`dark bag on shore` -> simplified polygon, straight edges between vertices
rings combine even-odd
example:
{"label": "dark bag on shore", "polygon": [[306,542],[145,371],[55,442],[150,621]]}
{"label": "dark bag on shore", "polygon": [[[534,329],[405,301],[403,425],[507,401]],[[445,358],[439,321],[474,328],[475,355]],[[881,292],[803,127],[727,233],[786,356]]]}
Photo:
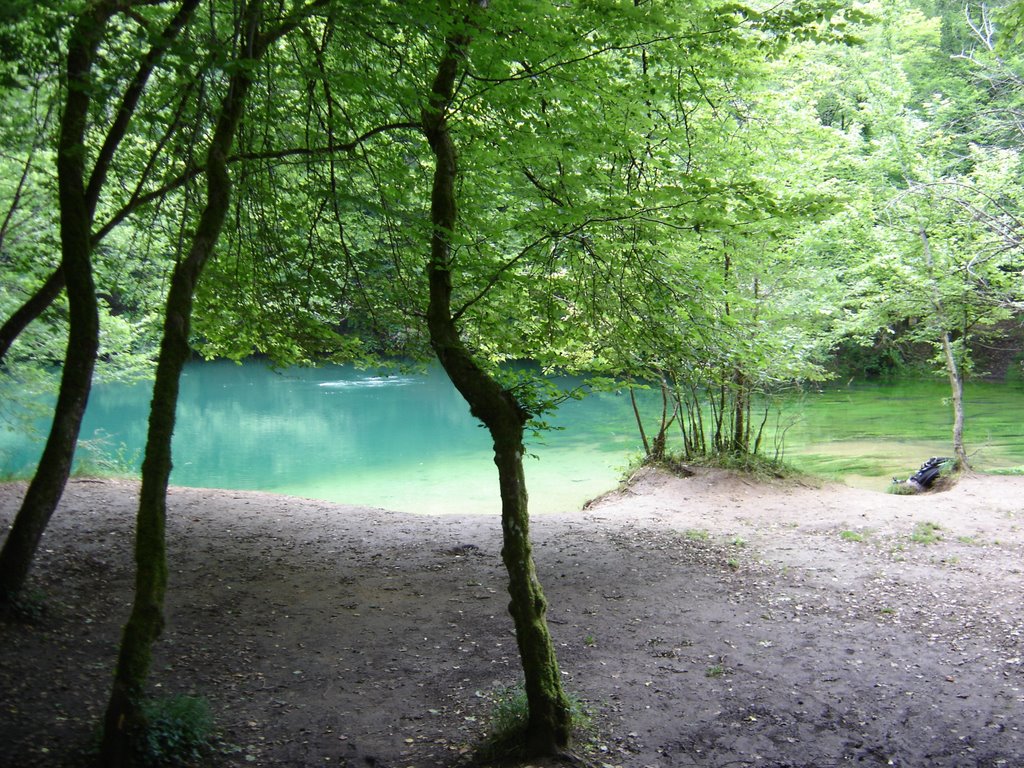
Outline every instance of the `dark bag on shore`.
{"label": "dark bag on shore", "polygon": [[909,478],[907,482],[914,485],[923,490],[931,487],[935,480],[941,473],[943,469],[952,459],[944,457],[932,457],[927,460],[916,473]]}

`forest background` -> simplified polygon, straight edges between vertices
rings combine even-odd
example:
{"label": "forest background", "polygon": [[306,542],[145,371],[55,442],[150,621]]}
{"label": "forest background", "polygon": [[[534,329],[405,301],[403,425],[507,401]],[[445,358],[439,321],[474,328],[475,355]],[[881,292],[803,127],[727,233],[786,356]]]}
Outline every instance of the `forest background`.
{"label": "forest background", "polygon": [[282,365],[436,357],[495,440],[512,607],[529,699],[528,752],[554,754],[569,744],[569,711],[544,621],[545,603],[531,563],[522,436],[562,396],[502,365],[520,359],[601,379],[652,381],[665,392],[665,414],[644,442],[650,458],[662,458],[669,424],[683,422],[685,455],[748,455],[760,450],[755,398],[850,367],[876,374],[923,364],[948,376],[957,415],[951,449],[966,466],[960,403],[965,379],[983,372],[978,352],[1018,341],[1021,295],[1022,6],[1012,3],[799,1],[774,5],[707,2],[390,4],[222,2],[99,2],[8,3],[1,19],[4,113],[0,118],[0,250],[4,416],[27,420],[34,395],[59,371],[59,394],[47,446],[0,557],[0,596],[17,604],[36,547],[67,479],[91,381],[156,373],[137,529],[139,577],[104,731],[104,764],[130,763],[134,740],[145,730],[144,691],[150,648],[160,634],[166,577],[164,522],[178,376],[187,358],[266,356]]}

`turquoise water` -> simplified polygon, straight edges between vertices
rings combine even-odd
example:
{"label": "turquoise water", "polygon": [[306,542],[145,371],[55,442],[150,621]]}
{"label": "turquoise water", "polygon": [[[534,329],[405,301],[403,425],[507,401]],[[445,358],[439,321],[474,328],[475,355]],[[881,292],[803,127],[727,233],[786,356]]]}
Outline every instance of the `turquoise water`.
{"label": "turquoise water", "polygon": [[[346,366],[275,371],[259,363],[191,363],[183,376],[174,446],[175,460],[172,482],[180,485],[269,491],[420,513],[496,512],[500,509],[489,438],[442,372],[434,367],[423,374],[360,372]],[[848,483],[883,489],[892,474],[909,475],[928,456],[948,453],[950,415],[943,381],[841,387],[791,398],[779,419],[773,411],[769,430],[785,431],[784,458],[814,472],[841,474]],[[640,444],[627,393],[608,392],[565,403],[549,421],[560,428],[529,440],[527,470],[532,511],[542,512],[573,510],[590,498],[614,487],[630,460],[638,455]],[[1024,465],[1024,436],[1019,425],[1024,408],[1024,387],[999,384],[974,384],[969,389],[967,438],[978,465],[988,468]],[[83,428],[84,454],[119,455],[122,462],[138,464],[144,443],[150,385],[107,384],[95,388]],[[0,459],[7,474],[28,470],[37,457],[42,444],[0,430]],[[660,399],[647,392],[645,407],[654,418]],[[766,437],[767,455],[774,453],[774,437]]]}

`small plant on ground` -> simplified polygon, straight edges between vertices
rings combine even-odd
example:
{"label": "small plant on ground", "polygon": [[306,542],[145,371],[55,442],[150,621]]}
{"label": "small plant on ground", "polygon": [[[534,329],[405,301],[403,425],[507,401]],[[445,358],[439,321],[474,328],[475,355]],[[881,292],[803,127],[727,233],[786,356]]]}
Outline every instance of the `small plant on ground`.
{"label": "small plant on ground", "polygon": [[839,533],[841,539],[845,541],[858,542],[863,542],[866,537],[866,533],[861,531],[848,530],[844,530]]}
{"label": "small plant on ground", "polygon": [[705,676],[709,678],[717,678],[725,676],[729,670],[722,664],[715,664],[706,669]]}
{"label": "small plant on ground", "polygon": [[[501,763],[514,761],[523,758],[524,734],[527,726],[529,714],[527,698],[525,690],[521,684],[515,686],[499,688],[494,691],[491,697],[493,704],[487,735],[477,752],[477,759],[484,763],[497,762]],[[573,729],[578,734],[586,731],[591,726],[591,720],[579,699],[570,695],[569,700]]]}
{"label": "small plant on ground", "polygon": [[143,754],[139,756],[141,764],[155,768],[167,766],[188,766],[196,764],[210,749],[213,736],[213,721],[208,702],[202,698],[183,695],[149,700],[144,706],[146,728],[142,745]]}
{"label": "small plant on ground", "polygon": [[706,541],[710,540],[710,535],[708,531],[701,529],[687,529],[683,534],[686,539],[693,541]]}
{"label": "small plant on ground", "polygon": [[942,529],[939,524],[926,521],[923,521],[916,524],[910,538],[912,542],[920,544],[930,545],[942,540],[942,535],[938,532]]}
{"label": "small plant on ground", "polygon": [[4,605],[3,611],[6,616],[14,621],[32,624],[40,621],[46,613],[47,607],[47,600],[46,595],[43,591],[36,589],[25,589]]}
{"label": "small plant on ground", "polygon": [[75,461],[73,474],[77,477],[120,478],[133,478],[138,476],[139,459],[140,451],[130,451],[127,445],[123,442],[115,446],[110,436],[99,429],[93,438],[79,441],[78,454]]}

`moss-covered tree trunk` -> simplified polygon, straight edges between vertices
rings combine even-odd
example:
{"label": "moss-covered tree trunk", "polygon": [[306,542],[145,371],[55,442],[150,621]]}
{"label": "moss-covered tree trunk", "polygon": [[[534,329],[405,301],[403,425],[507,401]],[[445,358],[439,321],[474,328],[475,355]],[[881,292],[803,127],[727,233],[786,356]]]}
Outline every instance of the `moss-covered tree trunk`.
{"label": "moss-covered tree trunk", "polygon": [[141,60],[120,101],[97,152],[87,184],[85,177],[85,139],[90,100],[92,63],[107,24],[115,12],[126,10],[128,4],[104,1],[88,3],[68,38],[68,93],[62,118],[57,158],[62,258],[61,266],[0,329],[0,359],[20,332],[44,311],[66,285],[69,308],[69,340],[51,431],[37,470],[0,555],[0,601],[13,600],[23,586],[39,542],[66,486],[91,385],[99,344],[98,308],[91,264],[93,218],[114,156],[123,139],[151,74],[175,38],[189,22],[200,0],[184,0]]}
{"label": "moss-covered tree trunk", "polygon": [[227,169],[227,160],[251,85],[251,66],[266,48],[257,35],[262,0],[253,0],[247,7],[240,42],[239,63],[229,81],[207,157],[207,200],[187,254],[174,268],[167,299],[162,339],[152,397],[136,528],[136,579],[134,604],[128,621],[124,629],[111,694],[104,721],[100,763],[105,768],[118,768],[134,765],[138,750],[135,740],[146,732],[142,705],[154,644],[163,630],[167,572],[166,545],[166,496],[172,464],[171,451],[181,373],[190,353],[189,339],[194,295],[202,271],[214,249],[229,209],[231,182]]}
{"label": "moss-covered tree trunk", "polygon": [[66,283],[69,309],[69,335],[58,397],[48,438],[38,466],[0,554],[0,603],[16,600],[23,587],[41,537],[61,497],[70,473],[75,448],[89,395],[99,342],[98,309],[91,262],[91,210],[87,199],[84,167],[85,155],[85,135],[91,92],[91,74],[96,51],[116,6],[106,2],[90,4],[83,10],[69,36],[67,59],[67,96],[61,121],[56,161],[60,215],[61,272]]}
{"label": "moss-covered tree trunk", "polygon": [[557,660],[545,618],[547,604],[535,570],[529,534],[528,499],[523,466],[523,434],[528,415],[513,396],[477,364],[461,340],[451,306],[452,290],[452,235],[457,223],[456,191],[457,155],[446,117],[452,99],[455,80],[469,40],[465,36],[447,39],[446,49],[438,68],[428,106],[423,110],[423,128],[436,160],[431,201],[432,239],[428,269],[429,289],[428,324],[432,347],[450,379],[468,403],[472,414],[486,424],[494,443],[494,460],[498,470],[502,508],[503,549],[502,557],[509,576],[510,612],[513,618],[524,675],[529,712],[525,749],[533,755],[560,754],[569,744],[571,729],[569,705],[562,686]]}

